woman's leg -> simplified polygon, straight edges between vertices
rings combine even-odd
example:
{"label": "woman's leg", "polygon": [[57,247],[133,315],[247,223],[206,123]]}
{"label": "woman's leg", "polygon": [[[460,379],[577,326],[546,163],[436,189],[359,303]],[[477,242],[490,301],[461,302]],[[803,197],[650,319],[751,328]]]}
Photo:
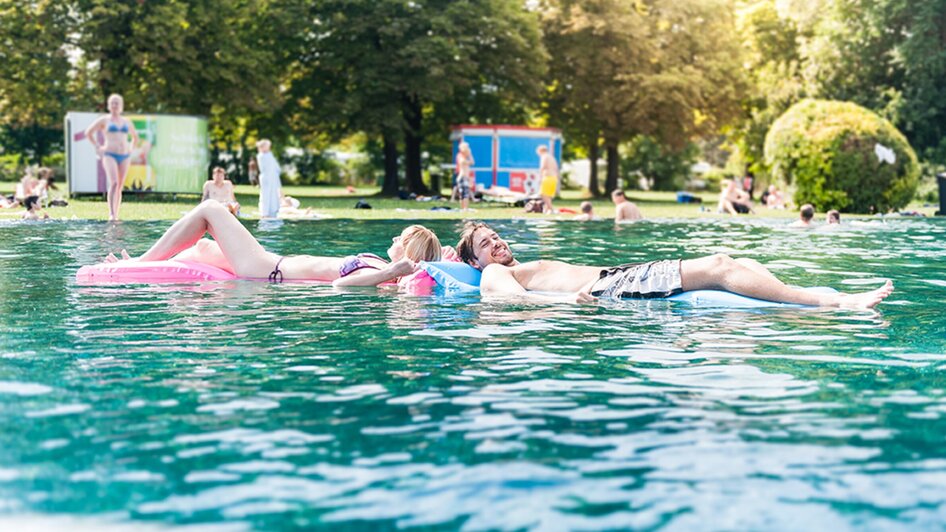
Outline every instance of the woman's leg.
{"label": "woman's leg", "polygon": [[145,261],[165,260],[192,246],[208,232],[213,236],[224,256],[235,274],[242,277],[266,278],[273,268],[278,256],[266,251],[241,223],[221,204],[215,200],[202,203],[178,221],[146,252],[138,259]]}
{"label": "woman's leg", "polygon": [[118,219],[120,206],[122,201],[123,188],[131,164],[130,157],[128,157],[121,163],[117,165],[117,177],[115,185],[115,189],[113,194],[114,208],[114,215],[116,220]]}
{"label": "woman's leg", "polygon": [[229,262],[216,241],[204,238],[200,238],[194,246],[190,247],[175,255],[172,259],[182,261],[197,262],[211,265],[235,274],[233,267]]}
{"label": "woman's leg", "polygon": [[681,277],[684,291],[704,289],[720,289],[758,299],[778,302],[817,306],[866,308],[874,306],[893,292],[892,282],[888,281],[881,287],[872,291],[855,294],[816,294],[792,288],[786,285],[773,276],[760,273],[758,269],[739,262],[726,255],[720,254],[697,259],[681,261]]}
{"label": "woman's leg", "polygon": [[115,202],[116,190],[116,185],[119,181],[119,168],[114,158],[110,156],[106,155],[102,157],[102,163],[106,176],[106,196],[109,213],[109,220],[114,221],[118,219],[117,207]]}

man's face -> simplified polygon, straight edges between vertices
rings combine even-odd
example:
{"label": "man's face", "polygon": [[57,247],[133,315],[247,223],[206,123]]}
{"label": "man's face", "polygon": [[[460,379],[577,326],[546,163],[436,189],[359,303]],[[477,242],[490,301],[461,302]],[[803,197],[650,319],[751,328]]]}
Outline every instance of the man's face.
{"label": "man's face", "polygon": [[497,233],[491,229],[487,228],[480,228],[475,231],[472,239],[475,264],[473,266],[481,270],[490,264],[496,263],[507,266],[511,266],[515,264],[515,260],[511,251],[507,243],[499,237]]}

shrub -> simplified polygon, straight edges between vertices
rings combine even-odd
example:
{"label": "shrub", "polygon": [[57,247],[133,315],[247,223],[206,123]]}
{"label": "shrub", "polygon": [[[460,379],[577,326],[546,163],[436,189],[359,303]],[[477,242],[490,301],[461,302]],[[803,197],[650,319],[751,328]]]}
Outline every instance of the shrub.
{"label": "shrub", "polygon": [[[803,100],[790,108],[774,123],[765,139],[765,160],[774,178],[795,186],[795,204],[812,203],[819,212],[834,209],[848,212],[885,211],[904,207],[912,198],[916,190],[919,172],[916,154],[904,136],[891,124],[874,113],[853,103],[818,100]],[[882,161],[874,151],[879,144],[892,150],[897,158],[893,163]]]}
{"label": "shrub", "polygon": [[0,156],[0,181],[17,181],[23,176],[23,168],[21,165],[21,157],[17,154],[4,154]]}

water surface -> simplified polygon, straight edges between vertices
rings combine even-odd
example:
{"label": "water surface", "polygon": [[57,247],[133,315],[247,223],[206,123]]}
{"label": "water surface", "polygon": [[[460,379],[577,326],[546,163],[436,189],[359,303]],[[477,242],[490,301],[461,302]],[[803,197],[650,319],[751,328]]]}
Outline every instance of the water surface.
{"label": "water surface", "polygon": [[[940,220],[901,220],[831,233],[791,231],[773,221],[686,220],[633,224],[506,221],[495,224],[522,260],[552,258],[601,265],[723,252],[761,261],[789,283],[853,291],[873,288],[890,278],[898,289],[876,312],[800,309],[719,310],[655,301],[604,302],[596,306],[481,300],[477,297],[414,296],[376,289],[337,290],[329,286],[235,282],[161,286],[75,286],[74,271],[122,247],[140,254],[166,229],[168,223],[19,222],[0,225],[0,525],[38,521],[54,527],[136,522],[153,526],[198,524],[227,529],[395,528],[546,529],[628,528],[709,529],[940,529],[946,521],[946,378],[942,375],[946,358],[946,223]],[[322,221],[247,225],[268,249],[282,253],[340,254],[383,251],[404,222]],[[424,222],[451,243],[459,229],[453,222]]]}

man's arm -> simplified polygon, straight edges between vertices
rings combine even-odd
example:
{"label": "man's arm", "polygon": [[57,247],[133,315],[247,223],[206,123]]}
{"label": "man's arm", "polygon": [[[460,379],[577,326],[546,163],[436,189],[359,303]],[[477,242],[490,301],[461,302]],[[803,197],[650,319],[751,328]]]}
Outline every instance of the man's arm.
{"label": "man's arm", "polygon": [[211,182],[212,181],[206,181],[203,187],[202,196],[201,202],[206,201],[209,197],[209,186]]}
{"label": "man's arm", "polygon": [[514,294],[524,294],[528,291],[518,282],[514,276],[511,268],[496,264],[489,264],[483,271],[480,284],[480,290],[483,295]]}
{"label": "man's arm", "polygon": [[492,263],[484,269],[481,279],[480,288],[482,296],[521,295],[532,301],[551,302],[584,303],[593,303],[598,299],[584,291],[565,294],[561,296],[552,296],[533,293],[525,289],[516,279],[511,268]]}

